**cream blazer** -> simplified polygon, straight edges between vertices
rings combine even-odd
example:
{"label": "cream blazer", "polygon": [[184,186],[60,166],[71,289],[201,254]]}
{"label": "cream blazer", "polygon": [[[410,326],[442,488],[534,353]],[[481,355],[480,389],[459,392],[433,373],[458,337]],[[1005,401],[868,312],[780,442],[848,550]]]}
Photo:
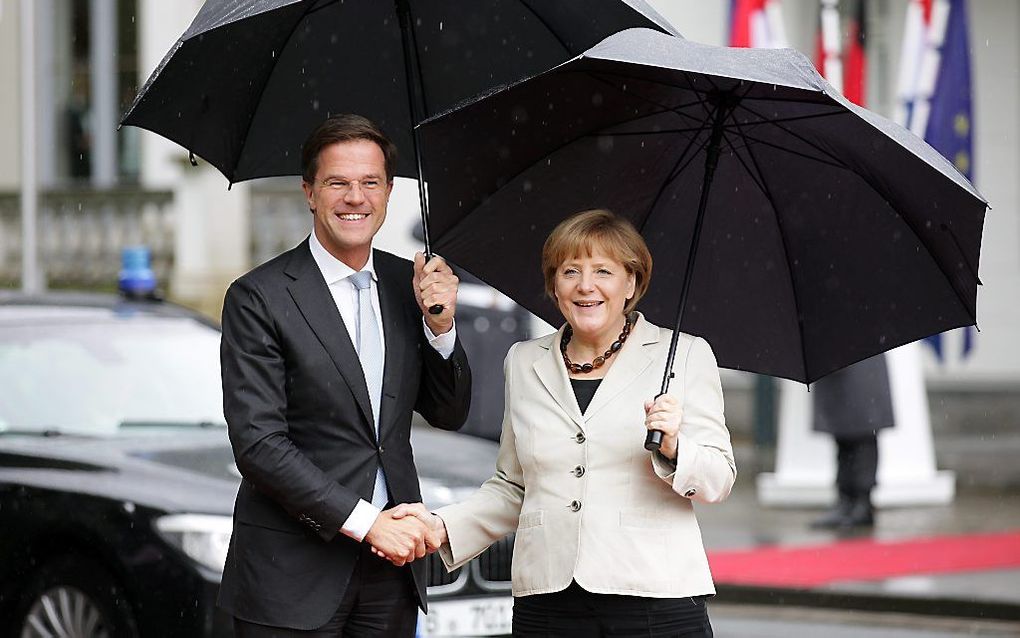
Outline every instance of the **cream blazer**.
{"label": "cream blazer", "polygon": [[512,346],[505,361],[505,409],[495,475],[467,500],[435,511],[446,524],[449,540],[438,552],[449,570],[460,567],[506,534],[516,531],[512,568],[512,591],[516,597],[564,590],[573,579],[590,592],[656,597],[687,597],[715,592],[692,501],[712,503],[726,499],[737,475],[729,434],[724,422],[723,398],[716,360],[707,341],[681,333],[676,353],[670,390],[683,407],[676,463],[645,450],[644,401],[659,394],[672,331],[655,326],[640,316],[630,336],[582,416],[558,350],[563,331]]}

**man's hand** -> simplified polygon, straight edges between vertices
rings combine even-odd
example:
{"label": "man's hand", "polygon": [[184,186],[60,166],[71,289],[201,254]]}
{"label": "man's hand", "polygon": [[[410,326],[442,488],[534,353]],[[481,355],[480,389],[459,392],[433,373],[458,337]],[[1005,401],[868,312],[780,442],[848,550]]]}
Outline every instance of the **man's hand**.
{"label": "man's hand", "polygon": [[370,543],[375,553],[391,561],[394,565],[401,566],[418,558],[423,558],[427,554],[426,535],[431,532],[428,527],[417,518],[411,517],[394,518],[392,514],[394,509],[382,511],[364,538],[364,542]]}
{"label": "man's hand", "polygon": [[428,553],[432,553],[449,540],[444,521],[438,516],[428,511],[422,503],[405,504],[397,506],[390,510],[394,519],[399,519],[411,516],[415,517],[427,526],[430,533],[425,537]]}
{"label": "man's hand", "polygon": [[[435,256],[426,263],[423,253],[417,252],[414,259],[414,269],[413,286],[416,299],[430,330],[436,336],[447,333],[453,326],[459,280],[445,260]],[[442,313],[434,315],[427,312],[433,305],[440,305],[444,308]]]}

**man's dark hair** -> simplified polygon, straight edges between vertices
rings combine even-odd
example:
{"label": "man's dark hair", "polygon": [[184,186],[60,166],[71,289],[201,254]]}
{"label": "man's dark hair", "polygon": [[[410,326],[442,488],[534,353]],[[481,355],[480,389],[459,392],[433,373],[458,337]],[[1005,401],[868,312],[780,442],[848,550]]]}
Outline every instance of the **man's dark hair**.
{"label": "man's dark hair", "polygon": [[386,180],[392,182],[397,160],[397,148],[374,122],[362,116],[354,114],[340,114],[328,118],[311,133],[303,145],[301,163],[303,180],[310,185],[314,182],[318,167],[318,159],[321,151],[332,144],[360,140],[375,142],[382,150],[385,160]]}

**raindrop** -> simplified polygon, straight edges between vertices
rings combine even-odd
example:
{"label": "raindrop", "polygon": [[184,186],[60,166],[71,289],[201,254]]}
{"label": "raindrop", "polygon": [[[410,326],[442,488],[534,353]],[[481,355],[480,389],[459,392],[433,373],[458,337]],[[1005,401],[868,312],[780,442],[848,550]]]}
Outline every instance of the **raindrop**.
{"label": "raindrop", "polygon": [[443,31],[444,26],[444,22],[440,20],[439,25],[439,31]]}
{"label": "raindrop", "polygon": [[531,180],[525,180],[522,185],[522,188],[525,193],[529,193],[531,192],[533,188],[533,184]]}
{"label": "raindrop", "polygon": [[481,316],[474,319],[473,326],[477,332],[482,333],[487,332],[490,326],[490,322],[488,318]]}

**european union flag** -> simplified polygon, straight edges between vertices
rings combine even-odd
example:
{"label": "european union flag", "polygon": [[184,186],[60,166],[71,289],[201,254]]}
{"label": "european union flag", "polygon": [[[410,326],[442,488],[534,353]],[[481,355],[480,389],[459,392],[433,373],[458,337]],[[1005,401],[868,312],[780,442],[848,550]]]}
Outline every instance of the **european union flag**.
{"label": "european union flag", "polygon": [[[930,100],[930,112],[925,133],[925,140],[945,157],[950,160],[963,175],[971,180],[973,171],[972,152],[972,116],[971,77],[966,0],[949,0],[950,7],[941,54],[941,61],[935,87]],[[974,339],[974,327],[965,327],[962,353],[965,358],[972,348]],[[944,358],[941,334],[926,339],[940,361]]]}

